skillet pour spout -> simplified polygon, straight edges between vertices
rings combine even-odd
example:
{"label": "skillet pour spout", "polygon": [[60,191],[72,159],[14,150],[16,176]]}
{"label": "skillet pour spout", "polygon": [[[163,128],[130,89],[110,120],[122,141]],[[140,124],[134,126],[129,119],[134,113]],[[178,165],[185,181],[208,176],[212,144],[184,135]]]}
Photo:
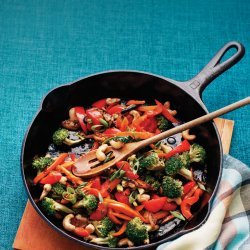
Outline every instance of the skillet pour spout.
{"label": "skillet pour spout", "polygon": [[[208,112],[201,98],[202,92],[211,81],[238,62],[243,56],[245,51],[243,45],[237,42],[233,41],[224,45],[198,75],[192,79],[185,82],[180,82],[160,76],[145,72],[124,70],[110,71],[103,72],[87,76],[72,83],[60,86],[49,92],[44,99],[39,110],[27,131],[23,142],[21,158],[21,168],[23,180],[31,203],[38,213],[50,226],[63,235],[90,249],[112,249],[108,247],[94,245],[72,235],[64,230],[61,224],[54,219],[48,218],[40,209],[35,201],[40,195],[39,190],[33,185],[32,181],[36,174],[31,167],[31,162],[35,155],[41,155],[45,153],[51,141],[52,134],[58,127],[61,121],[66,119],[70,108],[76,106],[88,106],[96,100],[111,97],[118,97],[122,99],[144,99],[148,101],[156,99],[163,100],[169,100],[178,113],[180,120],[187,122],[205,114]],[[202,208],[196,216],[187,223],[176,224],[171,230],[165,229],[164,235],[156,235],[148,245],[137,246],[129,249],[154,249],[159,245],[198,228],[205,222],[210,212],[211,201],[217,189],[221,177],[222,165],[222,157],[223,153],[220,138],[217,130],[213,122],[208,122],[195,128],[194,132],[197,136],[197,142],[205,146],[207,153],[207,164],[208,168],[207,177],[207,184],[211,192],[211,196],[206,206]],[[221,61],[226,52],[232,48],[236,49],[236,52],[229,58],[223,62]],[[98,94],[95,89],[99,90]]]}

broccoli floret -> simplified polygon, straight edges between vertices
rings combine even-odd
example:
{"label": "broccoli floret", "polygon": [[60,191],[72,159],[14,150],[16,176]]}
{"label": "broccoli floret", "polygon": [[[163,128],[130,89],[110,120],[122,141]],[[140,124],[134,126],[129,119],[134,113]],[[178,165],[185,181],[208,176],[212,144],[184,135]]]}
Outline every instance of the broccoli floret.
{"label": "broccoli floret", "polygon": [[52,185],[52,190],[51,188],[50,196],[54,199],[61,199],[62,197],[63,192],[67,191],[66,190],[66,186],[60,183],[56,183]]}
{"label": "broccoli floret", "polygon": [[94,243],[100,245],[108,245],[110,247],[116,247],[118,242],[118,238],[114,237],[113,234],[114,233],[116,232],[112,231],[108,234],[108,236],[104,238],[95,238],[90,241],[92,243]]}
{"label": "broccoli floret", "polygon": [[182,162],[184,167],[187,168],[190,166],[190,156],[188,151],[184,152],[183,153],[179,155],[180,159]]}
{"label": "broccoli floret", "polygon": [[95,226],[96,232],[99,237],[103,237],[103,238],[108,236],[109,232],[111,231],[114,226],[114,223],[107,217],[104,218],[100,221],[94,221],[93,224]]}
{"label": "broccoli floret", "polygon": [[202,164],[204,163],[206,156],[206,152],[204,148],[200,145],[196,143],[195,143],[191,145],[189,153],[190,157],[190,162],[200,162]]}
{"label": "broccoli floret", "polygon": [[136,217],[129,221],[128,225],[127,223],[126,233],[127,237],[134,243],[138,245],[144,242],[144,240],[148,239],[149,237],[148,233],[147,228],[143,223],[140,218]]}
{"label": "broccoli floret", "polygon": [[165,131],[169,129],[170,125],[169,121],[163,116],[159,116],[155,119],[157,119],[157,125],[161,132]]}
{"label": "broccoli floret", "polygon": [[79,134],[79,133],[74,131],[70,131],[64,128],[61,128],[54,132],[54,133],[52,137],[53,143],[57,145],[60,145],[65,144],[69,146],[71,146],[79,143],[84,140],[84,137]]}
{"label": "broccoli floret", "polygon": [[186,168],[182,160],[186,159],[184,158],[186,157],[181,158],[179,154],[178,156],[174,156],[170,158],[170,159],[165,162],[165,171],[167,175],[171,175],[172,176],[178,174],[180,174],[186,178],[186,179],[193,180],[192,172]]}
{"label": "broccoli floret", "polygon": [[145,168],[149,170],[160,170],[164,168],[164,161],[160,159],[157,153],[153,152],[151,153],[140,161],[140,167],[144,168],[145,170]]}
{"label": "broccoli floret", "polygon": [[47,167],[47,166],[51,165],[54,161],[52,158],[48,157],[41,157],[34,159],[32,163],[32,167],[36,169],[41,171]]}
{"label": "broccoli floret", "polygon": [[93,212],[97,207],[98,205],[98,199],[93,195],[85,195],[83,199],[75,203],[73,207],[76,208],[85,208],[88,212],[89,213]]}
{"label": "broccoli floret", "polygon": [[160,182],[156,180],[153,176],[149,175],[146,175],[145,180],[145,182],[149,184],[153,189],[155,191],[157,191],[160,187],[161,186]]}
{"label": "broccoli floret", "polygon": [[42,201],[41,205],[43,210],[47,213],[46,214],[50,216],[55,214],[56,212],[56,211],[68,213],[74,213],[74,211],[67,207],[55,201],[51,198],[45,197]]}
{"label": "broccoli floret", "polygon": [[182,182],[173,178],[169,176],[164,176],[163,178],[162,185],[163,191],[163,195],[167,196],[169,198],[176,198],[180,197],[183,193],[183,189]]}

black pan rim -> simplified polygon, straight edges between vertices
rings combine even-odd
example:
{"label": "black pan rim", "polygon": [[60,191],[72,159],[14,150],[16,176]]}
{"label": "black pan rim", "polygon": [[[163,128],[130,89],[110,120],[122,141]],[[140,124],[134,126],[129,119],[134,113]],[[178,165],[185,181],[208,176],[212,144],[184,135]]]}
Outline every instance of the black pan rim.
{"label": "black pan rim", "polygon": [[[26,192],[28,194],[28,198],[32,205],[45,222],[55,230],[71,240],[75,241],[82,245],[97,249],[116,249],[118,250],[122,248],[111,248],[89,243],[81,240],[69,234],[65,231],[59,228],[50,221],[42,212],[33,199],[30,192],[26,181],[23,164],[24,154],[24,150],[27,138],[31,127],[34,121],[42,109],[43,102],[48,95],[52,92],[57,90],[57,89],[72,85],[86,79],[97,76],[106,74],[119,73],[134,73],[143,74],[155,77],[169,82],[179,88],[186,93],[196,102],[197,102],[207,114],[208,112],[204,104],[201,100],[197,100],[197,98],[184,88],[185,82],[181,82],[170,79],[166,77],[151,73],[143,71],[135,70],[129,70],[111,70],[99,72],[80,78],[72,82],[60,85],[47,92],[45,96],[43,97],[37,112],[32,120],[28,126],[23,139],[20,160],[21,173]],[[210,122],[215,130],[219,145],[220,157],[220,162],[219,173],[215,187],[208,203],[208,209],[206,215],[202,221],[196,226],[190,229],[182,230],[159,241],[148,244],[130,248],[131,250],[136,249],[143,249],[155,247],[166,242],[177,238],[183,235],[191,232],[199,228],[206,222],[211,211],[211,205],[218,188],[221,179],[223,155],[222,146],[221,140],[217,129],[214,122]]]}

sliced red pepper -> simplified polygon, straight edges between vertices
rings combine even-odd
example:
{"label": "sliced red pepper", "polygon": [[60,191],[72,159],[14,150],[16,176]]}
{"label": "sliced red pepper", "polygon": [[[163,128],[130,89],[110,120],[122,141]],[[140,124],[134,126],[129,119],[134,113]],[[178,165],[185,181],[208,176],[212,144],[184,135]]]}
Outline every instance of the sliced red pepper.
{"label": "sliced red pepper", "polygon": [[116,127],[119,129],[120,129],[122,123],[122,119],[120,115],[119,115],[115,122]]}
{"label": "sliced red pepper", "polygon": [[190,149],[190,145],[188,141],[186,140],[184,140],[183,142],[176,147],[170,151],[171,152],[164,154],[166,153],[162,153],[158,154],[159,157],[167,159],[177,154],[182,153],[189,150]]}
{"label": "sliced red pepper", "polygon": [[90,218],[91,220],[95,220],[99,221],[103,219],[107,214],[108,209],[106,205],[103,203],[99,203],[97,208],[96,211],[95,211],[90,214]]}
{"label": "sliced red pepper", "polygon": [[114,233],[113,234],[114,237],[117,237],[123,234],[124,233],[125,233],[127,226],[127,222],[124,222],[122,226],[119,230],[120,231],[118,231]]}
{"label": "sliced red pepper", "polygon": [[83,191],[87,191],[88,194],[91,194],[98,198],[99,198],[99,197],[101,193],[98,189],[94,188],[85,187],[84,186]]}
{"label": "sliced red pepper", "polygon": [[120,128],[121,131],[126,131],[128,127],[129,123],[127,117],[124,117],[124,119],[122,121]]}
{"label": "sliced red pepper", "polygon": [[171,211],[176,210],[177,206],[178,205],[174,202],[166,202],[162,208],[162,210],[167,211]]}
{"label": "sliced red pepper", "polygon": [[69,153],[69,155],[72,161],[75,161],[76,159],[76,157],[74,153]]}
{"label": "sliced red pepper", "polygon": [[73,232],[78,236],[82,237],[86,237],[90,235],[90,233],[84,228],[80,227],[76,227]]}
{"label": "sliced red pepper", "polygon": [[175,117],[171,115],[167,108],[157,100],[155,100],[155,101],[157,105],[162,107],[162,115],[168,120],[173,123],[177,123],[179,122]]}
{"label": "sliced red pepper", "polygon": [[115,195],[116,200],[129,206],[130,206],[129,199],[128,195],[125,195],[124,192],[116,192]]}
{"label": "sliced red pepper", "polygon": [[74,107],[77,118],[80,125],[84,133],[87,133],[87,127],[85,123],[84,124],[84,119],[86,115],[85,109],[82,107]]}
{"label": "sliced red pepper", "polygon": [[157,122],[155,118],[156,117],[150,117],[146,119],[145,120],[142,124],[143,125],[141,125],[144,130],[149,132],[154,133],[156,131],[157,127]]}
{"label": "sliced red pepper", "polygon": [[165,203],[166,203],[167,199],[166,197],[159,197],[161,198],[152,199],[148,201],[143,202],[143,205],[146,207],[144,208],[150,212],[156,213],[157,212],[161,210]]}
{"label": "sliced red pepper", "polygon": [[145,104],[145,101],[143,100],[129,100],[129,101],[125,104],[129,106],[130,105],[134,105],[132,104],[137,105],[141,105]]}
{"label": "sliced red pepper", "polygon": [[117,168],[123,168],[121,169],[125,171],[125,176],[129,178],[130,179],[138,179],[139,177],[140,176],[132,172],[132,168],[128,162],[124,161],[121,161],[116,163]]}
{"label": "sliced red pepper", "polygon": [[107,113],[111,115],[116,114],[122,113],[121,112],[124,108],[124,106],[122,105],[116,105],[109,108],[107,108]]}
{"label": "sliced red pepper", "polygon": [[109,196],[109,191],[108,193],[109,185],[110,181],[108,180],[106,180],[101,186],[101,190],[100,190],[102,197],[106,197]]}
{"label": "sliced red pepper", "polygon": [[183,186],[183,196],[185,196],[190,190],[191,192],[191,189],[197,184],[195,182],[191,181],[187,183]]}
{"label": "sliced red pepper", "polygon": [[136,211],[140,212],[144,207],[143,203],[142,205],[136,206],[135,209]]}
{"label": "sliced red pepper", "polygon": [[161,104],[160,106],[160,103],[155,103],[157,104],[155,109],[153,110],[146,111],[145,114],[149,117],[153,117],[158,115],[162,113],[163,108]]}
{"label": "sliced red pepper", "polygon": [[99,143],[96,141],[95,140],[92,146],[91,151],[97,149],[99,147]]}
{"label": "sliced red pepper", "polygon": [[101,112],[96,108],[89,108],[91,109],[87,109],[86,112],[87,117],[92,120],[92,125],[99,125],[101,124],[100,119],[104,117],[103,116]]}
{"label": "sliced red pepper", "polygon": [[62,174],[61,173],[56,171],[53,171],[51,172],[39,182],[42,184],[54,184],[59,182],[62,176]]}
{"label": "sliced red pepper", "polygon": [[108,209],[108,211],[107,215],[113,223],[118,224],[122,224],[122,223],[119,219],[114,216],[112,209]]}
{"label": "sliced red pepper", "polygon": [[139,111],[143,112],[152,111],[156,109],[158,107],[155,105],[151,106],[140,106],[136,109]]}
{"label": "sliced red pepper", "polygon": [[106,97],[105,99],[101,99],[97,101],[92,104],[92,107],[95,107],[101,109],[105,107],[106,105]]}
{"label": "sliced red pepper", "polygon": [[116,135],[118,133],[122,131],[116,128],[109,128],[107,129],[103,132],[103,135],[110,137],[112,137]]}
{"label": "sliced red pepper", "polygon": [[147,115],[143,115],[139,117],[138,118],[133,120],[132,123],[132,127],[136,129],[136,131],[143,131],[142,125],[140,124],[145,123],[143,122],[147,119]]}
{"label": "sliced red pepper", "polygon": [[101,190],[101,185],[100,176],[98,176],[96,177],[91,180],[92,182],[92,187],[96,189]]}
{"label": "sliced red pepper", "polygon": [[192,214],[190,210],[192,205],[198,201],[200,196],[201,196],[203,192],[202,190],[198,188],[195,192],[194,195],[194,196],[186,198],[182,201],[181,206],[181,211],[183,215],[186,219],[190,219],[192,216]]}
{"label": "sliced red pepper", "polygon": [[159,211],[159,212],[152,214],[154,220],[155,218],[156,222],[157,220],[165,218],[169,213],[168,211]]}

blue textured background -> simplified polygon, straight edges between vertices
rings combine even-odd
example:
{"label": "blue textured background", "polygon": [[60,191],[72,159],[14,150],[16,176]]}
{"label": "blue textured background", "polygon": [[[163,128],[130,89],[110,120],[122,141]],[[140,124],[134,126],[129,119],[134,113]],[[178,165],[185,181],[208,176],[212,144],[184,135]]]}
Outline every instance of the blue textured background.
{"label": "blue textured background", "polygon": [[[29,0],[21,1],[0,0],[0,114],[1,118],[0,135],[0,202],[0,249],[7,249],[11,247],[27,198],[21,179],[19,161],[22,140],[26,129],[46,92],[56,86],[99,71],[114,69],[135,69],[147,71],[179,80],[187,80],[196,74],[210,59],[215,52],[225,43],[231,40],[241,41],[246,47],[246,54],[243,60],[234,67],[213,82],[206,90],[204,94],[204,101],[210,111],[249,95],[250,56],[248,51],[250,47],[250,1],[229,0],[225,1],[212,0],[208,1],[189,1],[185,0],[153,1],[92,1],[59,1],[53,0],[33,1]],[[236,121],[232,144],[231,154],[249,165],[250,161],[249,150],[249,109],[245,108],[225,116]]]}

